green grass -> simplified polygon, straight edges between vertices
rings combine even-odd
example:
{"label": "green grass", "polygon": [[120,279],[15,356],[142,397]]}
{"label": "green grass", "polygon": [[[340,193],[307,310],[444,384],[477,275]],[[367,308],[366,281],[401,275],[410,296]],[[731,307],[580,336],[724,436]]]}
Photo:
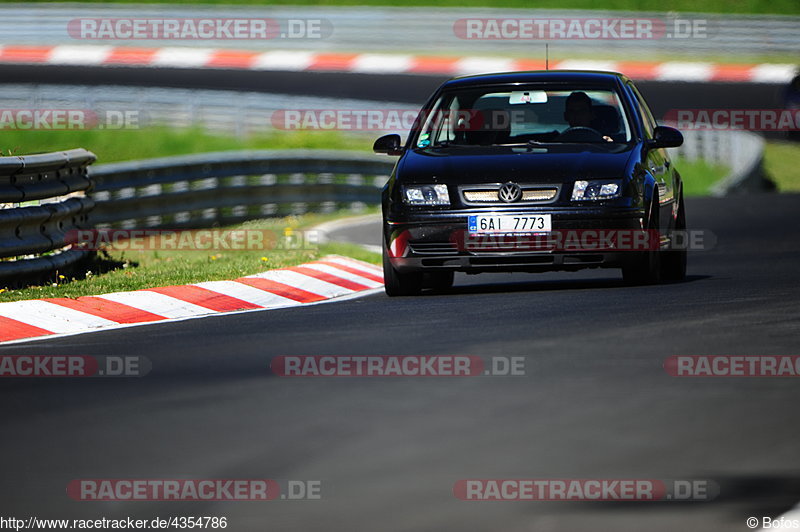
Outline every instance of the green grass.
{"label": "green grass", "polygon": [[[657,0],[606,0],[601,4],[594,0],[441,0],[432,3],[428,0],[405,0],[401,6],[446,7],[495,7],[553,9],[591,9],[641,11],[661,11],[727,13],[761,13],[794,14],[800,13],[800,4],[795,0],[707,0],[699,2],[695,0],[673,0],[667,3]],[[356,6],[394,6],[399,5],[392,0],[274,0],[270,1],[258,0],[205,0],[204,4],[227,5],[241,4],[262,6],[269,5]],[[150,1],[154,4],[198,4],[198,2],[176,0]],[[139,0],[115,0],[121,3],[144,3]],[[98,3],[107,3],[107,0],[89,0]]]}
{"label": "green grass", "polygon": [[675,161],[675,165],[681,175],[683,182],[685,196],[701,196],[708,195],[710,189],[713,184],[722,179],[728,174],[729,169],[723,166],[710,164],[702,160],[688,161],[679,159]]}
{"label": "green grass", "polygon": [[372,138],[364,135],[349,135],[333,131],[278,131],[239,138],[213,134],[199,128],[185,129],[173,129],[159,127],[127,130],[5,130],[0,138],[0,149],[3,155],[25,155],[35,153],[43,153],[81,147],[88,149],[97,155],[99,163],[218,151],[252,149],[331,149],[371,151]]}
{"label": "green grass", "polygon": [[[106,258],[99,258],[82,270],[75,272],[77,279],[61,277],[56,283],[16,290],[0,290],[0,301],[6,301],[50,297],[71,297],[211,280],[230,279],[271,269],[295,265],[329,253],[339,253],[371,260],[376,259],[358,247],[338,244],[298,250],[261,250],[224,252],[182,251],[108,251]],[[206,152],[249,149],[329,149],[371,151],[372,138],[364,135],[347,135],[340,132],[296,131],[282,131],[239,138],[212,134],[200,129],[176,130],[165,128],[109,131],[93,130],[68,131],[62,130],[4,130],[0,147],[4,155],[42,153],[82,147],[93,151],[102,163]],[[272,231],[280,236],[286,227],[303,228],[347,213],[333,215],[308,215],[298,219],[274,219],[249,222],[241,227]]]}
{"label": "green grass", "polygon": [[[85,266],[73,276],[59,278],[57,282],[14,290],[0,290],[0,302],[56,297],[76,298],[82,296],[216,280],[228,280],[273,269],[292,266],[313,260],[329,254],[340,254],[378,264],[380,259],[378,254],[371,253],[356,245],[341,243],[331,243],[322,245],[308,244],[296,249],[292,246],[275,246],[271,249],[256,249],[227,251],[175,250],[159,250],[137,251],[108,249],[103,253],[105,257]],[[279,238],[286,235],[285,231],[291,231],[297,242],[297,235],[319,223],[353,214],[346,212],[326,215],[312,214],[296,217],[252,221],[229,228],[270,231]],[[108,268],[113,263],[116,268],[98,274],[98,268]]]}
{"label": "green grass", "polygon": [[800,192],[800,143],[796,142],[780,141],[768,141],[766,145],[764,157],[764,168],[769,178],[776,183],[779,191],[784,192]]}

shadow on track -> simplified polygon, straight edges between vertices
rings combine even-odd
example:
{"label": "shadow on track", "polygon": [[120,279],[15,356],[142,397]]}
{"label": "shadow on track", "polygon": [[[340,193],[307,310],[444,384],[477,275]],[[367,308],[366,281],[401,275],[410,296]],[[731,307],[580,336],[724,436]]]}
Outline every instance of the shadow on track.
{"label": "shadow on track", "polygon": [[481,294],[494,293],[539,292],[598,289],[633,288],[665,286],[685,284],[712,278],[712,275],[688,275],[684,280],[671,282],[663,281],[658,285],[650,285],[634,286],[628,285],[620,278],[574,279],[567,279],[536,281],[491,282],[486,284],[475,284],[461,285],[457,284],[448,290],[424,290],[420,295],[425,296]]}

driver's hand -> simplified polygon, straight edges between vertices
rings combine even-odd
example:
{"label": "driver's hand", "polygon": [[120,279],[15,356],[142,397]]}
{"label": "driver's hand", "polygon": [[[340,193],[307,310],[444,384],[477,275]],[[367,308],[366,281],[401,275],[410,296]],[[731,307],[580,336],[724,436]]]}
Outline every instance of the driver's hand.
{"label": "driver's hand", "polygon": [[602,138],[607,142],[613,142],[613,139],[611,137],[604,135]]}

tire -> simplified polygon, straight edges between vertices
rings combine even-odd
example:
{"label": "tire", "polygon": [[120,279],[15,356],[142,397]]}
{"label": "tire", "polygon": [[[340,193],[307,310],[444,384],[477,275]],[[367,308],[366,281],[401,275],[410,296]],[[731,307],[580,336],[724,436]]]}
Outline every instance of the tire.
{"label": "tire", "polygon": [[[641,252],[632,252],[637,256],[627,264],[623,266],[622,271],[624,282],[629,285],[643,285],[658,284],[661,279],[661,258],[663,253],[658,249]],[[649,209],[648,220],[645,230],[658,232],[659,220],[659,207],[658,200],[654,199]]]}
{"label": "tire", "polygon": [[[686,273],[688,252],[684,244],[683,249],[669,251],[663,252],[661,275],[663,279],[671,281],[680,281],[685,279]],[[675,231],[686,231],[686,226],[685,210],[682,192],[681,193],[675,227]]]}
{"label": "tire", "polygon": [[417,295],[422,288],[422,272],[401,273],[396,271],[390,262],[386,249],[384,247],[383,254],[383,261],[384,283],[385,292],[389,297]]}
{"label": "tire", "polygon": [[438,271],[440,272],[435,272],[424,274],[423,279],[423,288],[428,288],[438,292],[442,292],[446,291],[452,287],[454,282],[454,271]]}

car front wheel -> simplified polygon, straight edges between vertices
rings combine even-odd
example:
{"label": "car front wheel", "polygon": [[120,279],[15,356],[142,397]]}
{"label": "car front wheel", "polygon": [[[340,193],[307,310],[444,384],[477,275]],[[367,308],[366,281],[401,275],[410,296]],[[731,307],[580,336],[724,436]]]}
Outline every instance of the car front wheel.
{"label": "car front wheel", "polygon": [[[633,251],[635,257],[623,266],[622,270],[624,282],[630,285],[641,285],[656,284],[660,282],[661,274],[661,252],[657,241],[654,249],[650,249],[646,251]],[[650,235],[658,235],[659,205],[657,199],[654,199],[650,207],[646,229]]]}
{"label": "car front wheel", "polygon": [[[684,279],[686,275],[687,261],[687,250],[684,242],[679,249],[664,252],[664,257],[662,260],[662,278],[671,281],[680,281]],[[678,232],[685,232],[686,228],[685,208],[682,194],[681,194],[677,216],[674,229]]]}
{"label": "car front wheel", "polygon": [[421,272],[400,273],[392,266],[384,246],[383,253],[383,262],[384,284],[386,294],[391,297],[398,296],[406,296],[418,294],[422,290],[423,277]]}

